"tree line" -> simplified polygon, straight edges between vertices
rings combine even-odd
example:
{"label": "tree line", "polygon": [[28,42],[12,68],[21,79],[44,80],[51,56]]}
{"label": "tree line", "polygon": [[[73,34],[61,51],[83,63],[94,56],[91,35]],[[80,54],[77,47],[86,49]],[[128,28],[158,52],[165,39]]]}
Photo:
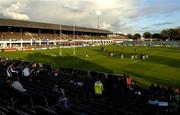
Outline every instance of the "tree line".
{"label": "tree line", "polygon": [[[168,40],[166,39],[171,40],[180,40],[180,28],[171,29],[173,28],[169,29],[165,29],[160,32],[161,33],[156,33],[144,32],[142,36],[143,37],[146,39],[151,38],[149,39],[154,39],[161,40],[159,39],[164,40]],[[141,38],[141,34],[139,33],[137,33],[133,35],[131,34],[130,34],[125,35],[129,38],[136,40]]]}

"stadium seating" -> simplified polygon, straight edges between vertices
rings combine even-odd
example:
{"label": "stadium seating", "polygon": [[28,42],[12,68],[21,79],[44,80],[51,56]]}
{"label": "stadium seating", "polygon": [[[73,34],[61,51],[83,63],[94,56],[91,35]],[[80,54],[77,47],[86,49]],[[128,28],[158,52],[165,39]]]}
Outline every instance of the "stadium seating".
{"label": "stadium seating", "polygon": [[[25,40],[29,40],[33,39],[40,40],[38,39],[44,40],[48,39],[51,40],[55,40],[56,38],[56,40],[60,39],[60,35],[56,33],[55,34],[53,33],[33,33],[26,31],[21,33],[19,32],[13,32],[9,31],[7,32],[0,32],[0,40],[2,41],[11,39],[12,40],[21,40],[21,39]],[[98,39],[96,40],[101,39],[110,39],[106,36],[102,36],[92,35],[77,35],[76,34],[75,39],[93,39],[95,40]],[[70,34],[62,34],[61,39],[66,40],[70,40],[74,39],[74,36]]]}
{"label": "stadium seating", "polygon": [[[66,114],[79,115],[83,114],[88,115],[100,115],[98,114],[107,115],[165,115],[172,114],[176,115],[177,112],[179,112],[179,107],[174,113],[171,109],[170,106],[166,107],[160,107],[152,105],[148,105],[147,103],[150,98],[150,94],[150,90],[146,89],[141,89],[142,95],[136,95],[133,90],[129,89],[123,89],[117,93],[115,92],[110,92],[113,94],[104,94],[101,100],[96,100],[92,91],[91,93],[88,92],[92,90],[87,89],[86,83],[92,83],[92,88],[94,82],[96,78],[101,78],[105,81],[110,79],[112,84],[115,80],[116,82],[116,77],[121,77],[123,76],[108,75],[109,79],[104,79],[104,73],[93,71],[90,72],[86,71],[73,68],[60,68],[60,73],[58,76],[54,76],[53,73],[54,69],[51,65],[43,64],[42,65],[43,68],[36,67],[36,71],[38,71],[38,76],[32,76],[27,78],[21,77],[21,82],[24,88],[29,92],[33,102],[33,106],[24,106],[18,95],[14,96],[8,94],[13,98],[12,102],[3,96],[3,92],[7,90],[3,88],[4,81],[8,78],[4,75],[6,69],[1,69],[0,80],[0,87],[1,85],[0,92],[0,114],[5,115],[7,114],[20,115],[24,114],[37,115],[45,114],[52,115],[56,114],[61,115]],[[57,103],[57,99],[56,96],[52,90],[53,83],[58,83],[60,87],[64,89],[67,97],[69,98],[70,104],[68,109],[61,105]],[[16,67],[19,68],[31,63],[18,60],[10,59],[5,59],[1,58],[0,64],[0,68],[7,68],[8,64],[15,63]],[[92,77],[87,77],[89,72]],[[160,96],[161,98],[161,92],[155,97]],[[172,100],[168,100],[170,104]],[[175,95],[172,92],[171,96]],[[151,94],[153,96],[156,94]]]}

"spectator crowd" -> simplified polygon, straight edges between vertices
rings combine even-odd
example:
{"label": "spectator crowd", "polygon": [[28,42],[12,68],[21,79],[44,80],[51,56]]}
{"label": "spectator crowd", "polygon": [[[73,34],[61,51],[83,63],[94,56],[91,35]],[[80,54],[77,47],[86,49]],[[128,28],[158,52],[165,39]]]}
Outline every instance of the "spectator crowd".
{"label": "spectator crowd", "polygon": [[58,68],[60,69],[53,68],[53,66],[49,64],[35,63],[31,63],[27,61],[23,60],[10,59],[6,58],[0,58],[0,113],[7,114],[13,113],[14,114],[80,114],[85,114],[89,115],[93,114],[97,114],[127,115],[142,115],[146,114],[151,115],[166,115],[171,114],[178,115],[178,112],[180,112],[180,93],[179,89],[174,89],[170,87],[162,86],[157,85],[153,84],[148,88],[142,88],[138,83],[134,81],[132,75],[128,73],[121,75],[115,75],[108,73],[99,72],[95,71],[81,70],[74,68]]}

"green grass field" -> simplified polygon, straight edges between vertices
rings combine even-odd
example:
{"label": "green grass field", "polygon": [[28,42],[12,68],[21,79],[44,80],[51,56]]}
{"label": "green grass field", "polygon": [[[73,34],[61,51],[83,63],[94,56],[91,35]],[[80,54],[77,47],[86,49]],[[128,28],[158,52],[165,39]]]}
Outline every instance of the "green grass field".
{"label": "green grass field", "polygon": [[[152,82],[157,84],[169,86],[176,87],[180,88],[180,49],[178,48],[172,48],[150,47],[131,47],[121,48],[123,47],[113,45],[113,46],[105,46],[106,52],[100,51],[100,47],[92,47],[80,48],[76,48],[76,52],[77,56],[75,57],[72,56],[73,52],[72,53],[73,49],[62,49],[63,57],[55,56],[55,55],[59,54],[59,49],[46,50],[36,51],[31,51],[33,52],[28,51],[8,52],[1,52],[0,55],[2,57],[11,57],[15,58],[28,60],[33,62],[37,62],[48,63],[52,64],[56,67],[73,67],[82,69],[86,69],[99,71],[108,72],[116,74],[121,74],[127,72],[131,74],[135,80],[143,86],[146,86],[151,84]],[[134,48],[138,49],[137,50],[136,52],[140,54],[141,53],[148,53],[149,55],[149,59],[145,60],[138,59],[132,60],[130,58],[130,54],[134,52]],[[111,57],[107,55],[107,51],[117,51],[119,54],[120,52],[124,54],[124,60],[120,59],[120,56],[112,57]],[[90,57],[85,57],[85,52],[87,52],[89,56]]]}

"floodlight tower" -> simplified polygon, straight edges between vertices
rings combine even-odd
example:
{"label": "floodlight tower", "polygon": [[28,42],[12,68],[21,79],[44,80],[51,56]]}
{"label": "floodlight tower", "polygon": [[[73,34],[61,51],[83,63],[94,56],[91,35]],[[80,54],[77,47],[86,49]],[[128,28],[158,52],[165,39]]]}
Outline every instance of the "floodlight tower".
{"label": "floodlight tower", "polygon": [[99,29],[100,19],[101,12],[99,11],[96,12],[97,18],[97,29]]}
{"label": "floodlight tower", "polygon": [[74,23],[73,28],[73,35],[74,43],[73,52],[73,56],[77,55],[76,54],[76,52],[75,45],[76,45],[75,42],[76,35],[75,30],[76,32],[76,26],[75,28],[76,25]]}
{"label": "floodlight tower", "polygon": [[61,42],[62,38],[62,29],[60,24],[59,28],[60,34],[59,33],[60,38],[59,51],[59,56],[62,56],[62,47],[61,49],[62,42],[61,44],[62,40]]}

